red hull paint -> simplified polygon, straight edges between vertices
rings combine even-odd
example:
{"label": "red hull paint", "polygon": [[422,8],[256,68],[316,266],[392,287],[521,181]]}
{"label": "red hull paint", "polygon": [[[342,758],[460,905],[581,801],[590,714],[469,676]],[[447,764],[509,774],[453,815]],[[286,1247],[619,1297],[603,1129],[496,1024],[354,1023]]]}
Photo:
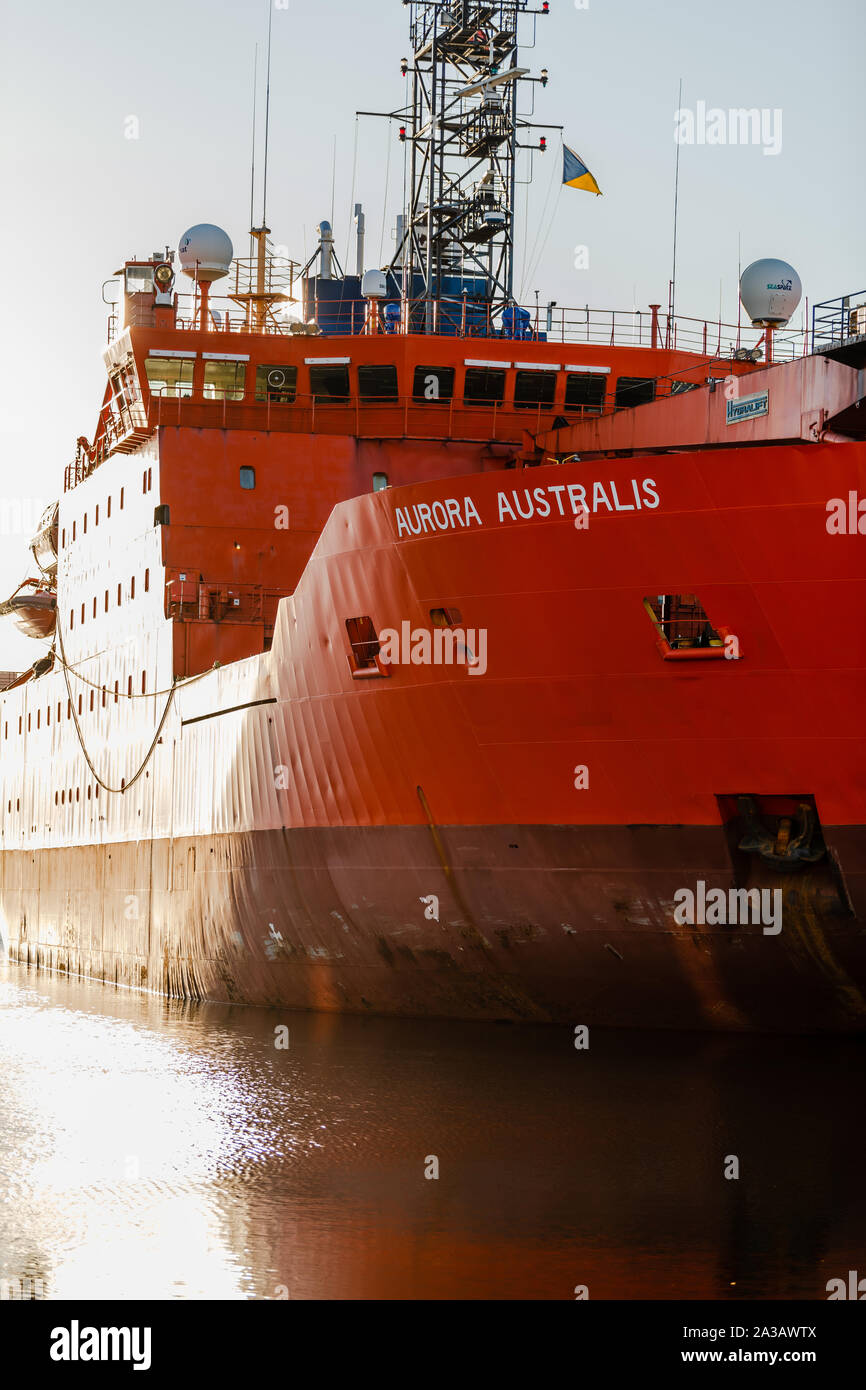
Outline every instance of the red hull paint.
{"label": "red hull paint", "polygon": [[[293,597],[280,604],[271,651],[181,691],[148,780],[107,804],[75,799],[56,849],[35,831],[32,848],[3,855],[2,908],[14,957],[174,993],[302,1007],[684,1027],[854,1030],[864,1024],[864,830],[866,646],[858,539],[827,534],[826,498],[863,484],[866,446],[851,444],[623,459],[497,472],[367,495],[335,508]],[[458,607],[465,627],[487,631],[487,673],[473,676],[462,666],[398,665],[354,679],[345,618],[369,613],[377,629],[430,626],[431,608]],[[737,850],[725,806],[742,793],[782,806],[811,797],[830,853],[814,870],[779,876]],[[663,661],[643,598],[661,592],[696,592],[714,623],[739,635],[742,660]],[[785,925],[778,936],[754,926],[679,928],[673,918],[674,894],[703,880],[708,887],[782,887]],[[413,533],[420,506],[469,498],[479,520]],[[595,506],[584,530],[580,506],[580,488]],[[424,915],[429,898],[439,898],[439,922]],[[588,768],[588,787],[575,787],[576,766]],[[616,510],[635,491],[642,509]]]}

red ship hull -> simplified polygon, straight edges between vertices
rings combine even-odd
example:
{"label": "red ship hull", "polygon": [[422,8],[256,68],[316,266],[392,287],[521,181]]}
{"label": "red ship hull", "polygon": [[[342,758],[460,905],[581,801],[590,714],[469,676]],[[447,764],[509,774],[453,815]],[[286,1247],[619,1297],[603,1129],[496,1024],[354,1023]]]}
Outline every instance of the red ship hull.
{"label": "red ship hull", "polygon": [[[2,907],[14,959],[177,994],[295,1007],[643,1026],[859,1031],[866,1020],[866,836],[862,790],[866,782],[866,637],[859,539],[827,531],[827,498],[866,490],[866,446],[855,443],[685,453],[516,470],[390,490],[337,506],[292,598],[281,603],[272,648],[239,676],[230,667],[179,696],[181,725],[171,768],[156,763],[155,780],[171,785],[171,829],[140,835],[161,818],[152,801],[124,797],[111,841],[2,856]],[[464,628],[487,634],[487,669],[410,663],[351,671],[344,620],[369,613],[378,631],[422,624],[438,609],[459,610]],[[743,796],[780,815],[807,801],[819,816],[824,852],[816,862],[784,873],[744,850],[736,806]],[[666,659],[644,601],[657,593],[696,593],[717,627],[739,638],[738,660],[713,652]],[[675,895],[701,883],[705,891],[762,888],[782,895],[781,925],[676,921]]]}

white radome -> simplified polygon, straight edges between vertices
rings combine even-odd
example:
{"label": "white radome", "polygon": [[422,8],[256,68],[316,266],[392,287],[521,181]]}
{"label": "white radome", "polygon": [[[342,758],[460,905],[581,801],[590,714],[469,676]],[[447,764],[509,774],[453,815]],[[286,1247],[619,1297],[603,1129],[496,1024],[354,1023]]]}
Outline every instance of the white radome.
{"label": "white radome", "polygon": [[773,258],[765,258],[752,263],[743,271],[740,281],[740,294],[741,302],[755,327],[782,327],[789,322],[801,300],[802,286],[798,273],[788,262]]}
{"label": "white radome", "polygon": [[233,245],[226,232],[213,224],[196,224],[183,234],[178,243],[178,257],[182,271],[191,278],[211,282],[223,277],[229,272],[233,257]]}
{"label": "white radome", "polygon": [[373,269],[365,272],[362,278],[361,293],[364,298],[385,299],[388,295],[387,278],[385,272],[379,269]]}

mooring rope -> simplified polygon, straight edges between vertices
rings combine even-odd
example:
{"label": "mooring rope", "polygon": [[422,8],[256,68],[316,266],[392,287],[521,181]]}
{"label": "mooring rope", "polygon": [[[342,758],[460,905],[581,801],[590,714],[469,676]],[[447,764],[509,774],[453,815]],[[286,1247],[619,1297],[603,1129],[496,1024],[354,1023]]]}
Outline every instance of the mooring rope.
{"label": "mooring rope", "polygon": [[169,714],[177,689],[202,679],[218,668],[219,664],[196,676],[180,680],[176,677],[169,691],[154,692],[150,695],[134,696],[127,694],[123,698],[154,698],[158,695],[167,694],[168,698],[151,744],[142,763],[133,776],[119,787],[112,787],[101,777],[90,756],[81,730],[69,679],[70,672],[95,689],[101,689],[105,694],[105,687],[96,685],[69,666],[66,660],[61,626],[58,619],[56,630],[60,648],[59,655],[63,670],[69,705],[79,743],[86,762],[97,783],[109,794],[125,794],[142,776],[154,752]]}

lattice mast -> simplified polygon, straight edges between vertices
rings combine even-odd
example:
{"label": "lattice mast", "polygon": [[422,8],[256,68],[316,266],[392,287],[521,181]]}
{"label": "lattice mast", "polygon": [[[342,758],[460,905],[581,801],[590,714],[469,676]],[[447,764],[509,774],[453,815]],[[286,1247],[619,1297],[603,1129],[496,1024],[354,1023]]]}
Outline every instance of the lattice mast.
{"label": "lattice mast", "polygon": [[400,137],[411,143],[408,204],[394,265],[403,269],[404,297],[421,309],[426,332],[436,332],[437,304],[462,292],[477,303],[479,296],[465,286],[484,281],[482,296],[491,315],[513,301],[516,162],[519,148],[546,149],[545,138],[523,145],[518,136],[536,124],[518,113],[519,89],[526,83],[548,84],[546,68],[537,79],[519,61],[520,22],[549,12],[548,4],[532,9],[529,0],[501,0],[497,4],[468,0],[410,0],[411,59],[403,59],[403,72],[410,72],[412,99]]}

